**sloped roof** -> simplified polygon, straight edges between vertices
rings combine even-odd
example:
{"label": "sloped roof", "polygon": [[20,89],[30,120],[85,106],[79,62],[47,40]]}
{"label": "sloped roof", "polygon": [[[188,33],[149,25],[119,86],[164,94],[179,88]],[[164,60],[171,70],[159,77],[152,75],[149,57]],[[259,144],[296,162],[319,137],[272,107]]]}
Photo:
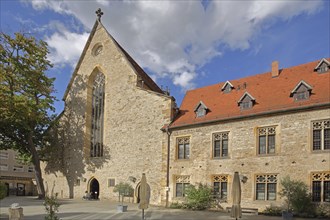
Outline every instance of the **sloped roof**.
{"label": "sloped roof", "polygon": [[131,65],[131,66],[135,72],[144,82],[144,84],[148,86],[152,91],[164,94],[164,93],[158,86],[144,71],[135,61],[121,46],[112,36],[98,19],[97,18],[89,36],[82,53],[75,68],[72,76],[68,86],[65,92],[62,100],[65,101],[66,98],[76,75],[80,67],[82,61],[83,61],[86,54],[87,49],[89,48],[90,44],[98,26],[99,25],[106,31],[108,35],[113,41],[117,46],[127,60]]}
{"label": "sloped roof", "polygon": [[[212,122],[266,114],[319,106],[330,106],[330,70],[326,73],[320,74],[313,70],[318,65],[319,61],[312,62],[280,70],[280,76],[273,78],[271,72],[268,72],[235,80],[231,80],[232,85],[237,88],[226,94],[220,91],[225,83],[220,83],[188,91],[185,96],[182,102],[179,113],[170,126],[171,128],[187,126]],[[295,101],[290,95],[291,91],[303,80],[308,83],[313,89],[309,100],[299,101]],[[251,109],[241,110],[236,104],[246,92],[252,94],[255,99],[256,103]],[[194,111],[195,106],[201,99],[208,107],[210,111],[206,116],[196,119]]]}

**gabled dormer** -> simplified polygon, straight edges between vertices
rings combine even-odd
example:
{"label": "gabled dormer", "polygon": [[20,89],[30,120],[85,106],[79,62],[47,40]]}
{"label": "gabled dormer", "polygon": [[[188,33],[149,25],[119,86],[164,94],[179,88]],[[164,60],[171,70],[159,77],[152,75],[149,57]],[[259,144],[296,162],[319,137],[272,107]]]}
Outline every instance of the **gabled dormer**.
{"label": "gabled dormer", "polygon": [[245,92],[240,99],[239,98],[238,104],[241,110],[243,110],[252,108],[255,103],[255,98],[247,92]]}
{"label": "gabled dormer", "polygon": [[329,72],[330,68],[330,62],[324,58],[323,58],[314,69],[314,71],[319,72],[317,73],[322,73]]}
{"label": "gabled dormer", "polygon": [[225,92],[223,93],[228,93],[235,87],[228,81],[227,80],[223,86],[222,85],[221,91]]}
{"label": "gabled dormer", "polygon": [[195,114],[196,112],[196,117],[202,117],[206,115],[208,111],[208,109],[206,105],[201,101],[196,105],[196,106],[194,110]]}
{"label": "gabled dormer", "polygon": [[291,92],[290,95],[290,97],[293,97],[295,101],[297,101],[308,100],[310,96],[312,90],[312,86],[311,86],[307,83],[305,81],[301,80]]}

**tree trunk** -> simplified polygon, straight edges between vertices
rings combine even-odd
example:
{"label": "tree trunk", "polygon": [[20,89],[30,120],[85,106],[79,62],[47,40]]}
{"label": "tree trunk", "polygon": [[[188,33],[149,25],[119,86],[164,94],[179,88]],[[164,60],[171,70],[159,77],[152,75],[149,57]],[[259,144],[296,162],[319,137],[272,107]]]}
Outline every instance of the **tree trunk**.
{"label": "tree trunk", "polygon": [[39,199],[44,199],[45,197],[45,190],[43,181],[42,176],[42,174],[40,166],[40,159],[37,151],[33,141],[33,134],[31,131],[29,134],[28,141],[29,149],[31,153],[32,157],[32,162],[35,167],[35,174],[37,186],[38,196]]}

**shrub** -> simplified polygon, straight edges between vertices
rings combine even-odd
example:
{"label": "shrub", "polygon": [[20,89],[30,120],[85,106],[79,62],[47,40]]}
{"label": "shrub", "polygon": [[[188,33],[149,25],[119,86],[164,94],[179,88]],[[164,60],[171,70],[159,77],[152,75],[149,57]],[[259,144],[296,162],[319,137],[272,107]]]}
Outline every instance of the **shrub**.
{"label": "shrub", "polygon": [[181,203],[175,202],[174,202],[170,204],[170,208],[175,209],[181,209],[183,207]]}
{"label": "shrub", "polygon": [[288,177],[285,177],[285,178],[281,180],[282,189],[279,193],[280,197],[285,197],[286,202],[288,211],[292,210],[293,212],[301,214],[313,215],[315,213],[315,209],[312,203],[311,197],[308,191],[308,187],[304,182],[300,181],[292,180]]}
{"label": "shrub", "polygon": [[282,210],[282,208],[281,207],[271,206],[270,207],[266,207],[266,208],[262,213],[262,214],[270,216],[281,216]]}
{"label": "shrub", "polygon": [[4,198],[5,196],[6,198],[7,192],[7,188],[5,184],[6,183],[0,182],[0,200]]}
{"label": "shrub", "polygon": [[186,189],[185,193],[186,197],[186,201],[183,204],[183,208],[185,208],[195,210],[203,210],[211,207],[212,201],[212,189],[208,186],[200,183],[197,188],[196,186],[191,185]]}

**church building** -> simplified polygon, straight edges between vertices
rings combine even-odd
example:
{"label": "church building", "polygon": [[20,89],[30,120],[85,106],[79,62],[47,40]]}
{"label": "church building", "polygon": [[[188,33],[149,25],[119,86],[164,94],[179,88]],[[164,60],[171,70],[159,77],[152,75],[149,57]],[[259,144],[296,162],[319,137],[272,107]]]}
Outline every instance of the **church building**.
{"label": "church building", "polygon": [[283,202],[277,193],[281,190],[280,180],[288,175],[292,179],[303,181],[310,187],[314,202],[330,202],[330,84],[330,63],[328,58],[292,67],[279,69],[277,61],[273,63],[271,72],[256,75],[220,83],[193,90],[187,91],[180,108],[176,107],[175,99],[161,89],[107,31],[98,17],[95,23],[64,95],[65,108],[59,117],[59,128],[56,135],[58,139],[53,158],[43,164],[43,175],[45,183],[49,188],[54,184],[54,192],[58,193],[59,198],[82,198],[87,190],[97,199],[117,199],[118,195],[112,191],[114,186],[121,182],[130,184],[135,189],[134,202],[138,201],[138,190],[142,174],[145,173],[150,187],[150,204],[165,206],[177,201],[184,201],[185,189],[189,184],[203,183],[212,186],[222,208],[231,206],[231,188],[234,172],[240,172],[242,195],[242,207],[248,207],[262,209],[272,204],[280,206]]}

